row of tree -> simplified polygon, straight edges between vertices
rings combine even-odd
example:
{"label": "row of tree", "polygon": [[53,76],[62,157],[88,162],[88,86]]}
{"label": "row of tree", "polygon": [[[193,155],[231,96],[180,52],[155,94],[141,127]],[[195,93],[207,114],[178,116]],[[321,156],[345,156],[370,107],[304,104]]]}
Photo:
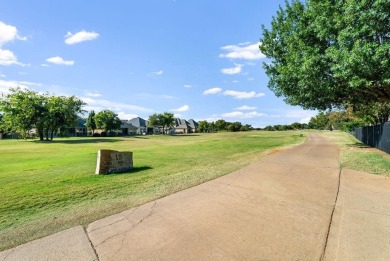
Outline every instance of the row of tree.
{"label": "row of tree", "polygon": [[10,133],[17,132],[25,138],[33,128],[36,132],[41,140],[52,140],[55,132],[62,129],[75,125],[79,114],[83,112],[82,107],[84,104],[81,100],[74,96],[69,97],[61,96],[55,96],[47,94],[41,94],[37,92],[18,88],[10,89],[10,93],[0,99],[0,110],[3,114],[0,123],[0,131]]}
{"label": "row of tree", "polygon": [[86,122],[86,127],[90,129],[93,136],[96,129],[101,129],[106,133],[108,133],[114,130],[120,129],[122,123],[117,114],[112,111],[108,110],[104,110],[97,113],[97,114],[92,110],[89,114],[87,119]]}
{"label": "row of tree", "polygon": [[296,122],[289,125],[270,125],[263,128],[262,129],[262,130],[271,131],[282,131],[295,130],[312,129],[315,127],[310,124]]}
{"label": "row of tree", "polygon": [[150,115],[148,119],[148,126],[151,127],[162,127],[163,133],[164,134],[166,134],[169,128],[173,127],[175,122],[174,114],[173,113],[165,112],[164,113],[154,114]]}
{"label": "row of tree", "polygon": [[249,131],[254,129],[251,125],[245,124],[247,125],[243,125],[239,122],[228,122],[222,119],[221,119],[214,122],[200,121],[198,123],[198,131],[201,132],[210,132],[227,131],[231,132],[244,131]]}
{"label": "row of tree", "polygon": [[390,103],[368,102],[364,104],[350,106],[345,109],[339,109],[331,111],[321,111],[316,116],[311,118],[308,124],[304,123],[294,123],[290,125],[279,125],[267,126],[262,130],[275,131],[296,130],[307,129],[330,130],[352,131],[357,127],[372,125],[382,124],[390,119]]}
{"label": "row of tree", "polygon": [[326,129],[330,130],[337,129],[337,130],[350,131],[354,130],[356,127],[360,127],[369,125],[373,125],[382,124],[390,119],[390,104],[382,103],[373,103],[370,105],[362,105],[358,108],[354,110],[353,106],[346,109],[325,112],[321,112],[310,120],[309,124],[315,129],[326,130]]}

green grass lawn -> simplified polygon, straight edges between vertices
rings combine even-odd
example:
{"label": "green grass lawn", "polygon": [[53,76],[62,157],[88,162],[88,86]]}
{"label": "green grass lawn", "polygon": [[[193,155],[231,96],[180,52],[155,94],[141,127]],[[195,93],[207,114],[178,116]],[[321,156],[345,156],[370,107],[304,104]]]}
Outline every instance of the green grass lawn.
{"label": "green grass lawn", "polygon": [[[60,139],[48,143],[34,141],[12,140],[0,140],[0,250],[8,248],[79,224],[84,225],[101,218],[210,180],[236,170],[256,161],[273,149],[303,142],[306,137],[300,137],[300,132],[257,132],[235,133],[200,134],[177,136],[150,136],[107,138],[82,138]],[[94,175],[98,149],[111,149],[134,152],[134,170],[128,173],[105,175]]]}
{"label": "green grass lawn", "polygon": [[377,149],[366,146],[350,134],[344,132],[338,131],[326,131],[321,133],[325,136],[332,140],[340,146],[340,161],[342,167],[369,173],[379,175],[390,177],[390,155]]}

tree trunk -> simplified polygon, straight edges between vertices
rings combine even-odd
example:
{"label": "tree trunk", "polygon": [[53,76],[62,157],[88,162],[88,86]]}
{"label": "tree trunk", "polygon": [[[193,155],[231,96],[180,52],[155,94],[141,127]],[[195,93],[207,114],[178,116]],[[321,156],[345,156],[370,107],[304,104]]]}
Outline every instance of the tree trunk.
{"label": "tree trunk", "polygon": [[44,135],[43,130],[38,130],[39,136],[40,137],[40,141],[43,141],[44,139]]}

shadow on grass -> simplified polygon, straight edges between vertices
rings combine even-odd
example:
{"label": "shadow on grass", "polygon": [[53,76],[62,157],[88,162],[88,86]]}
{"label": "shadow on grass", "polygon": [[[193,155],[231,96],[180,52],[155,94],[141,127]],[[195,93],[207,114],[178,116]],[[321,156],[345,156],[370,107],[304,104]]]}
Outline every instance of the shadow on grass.
{"label": "shadow on grass", "polygon": [[169,136],[180,137],[188,137],[197,136],[201,136],[198,134],[174,134]]}
{"label": "shadow on grass", "polygon": [[122,140],[115,138],[82,138],[63,139],[59,138],[52,141],[41,141],[37,140],[33,142],[45,144],[56,144],[60,143],[65,144],[82,144],[101,143],[110,143],[119,142]]}
{"label": "shadow on grass", "polygon": [[133,167],[133,169],[129,171],[116,173],[107,174],[110,175],[115,175],[132,174],[137,173],[148,170],[152,169],[152,167],[148,166],[140,166],[138,167]]}
{"label": "shadow on grass", "polygon": [[359,142],[355,142],[354,144],[348,144],[347,146],[349,147],[361,149],[369,148],[373,148],[369,146]]}

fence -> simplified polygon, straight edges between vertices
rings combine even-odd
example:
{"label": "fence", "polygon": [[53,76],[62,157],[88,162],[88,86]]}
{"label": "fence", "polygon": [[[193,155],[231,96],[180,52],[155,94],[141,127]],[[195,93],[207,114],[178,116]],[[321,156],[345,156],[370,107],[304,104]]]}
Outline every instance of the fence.
{"label": "fence", "polygon": [[377,148],[388,153],[390,153],[390,122],[386,122],[386,123],[379,125],[362,127],[360,128],[356,128],[354,132],[356,138],[362,142],[366,145]]}

